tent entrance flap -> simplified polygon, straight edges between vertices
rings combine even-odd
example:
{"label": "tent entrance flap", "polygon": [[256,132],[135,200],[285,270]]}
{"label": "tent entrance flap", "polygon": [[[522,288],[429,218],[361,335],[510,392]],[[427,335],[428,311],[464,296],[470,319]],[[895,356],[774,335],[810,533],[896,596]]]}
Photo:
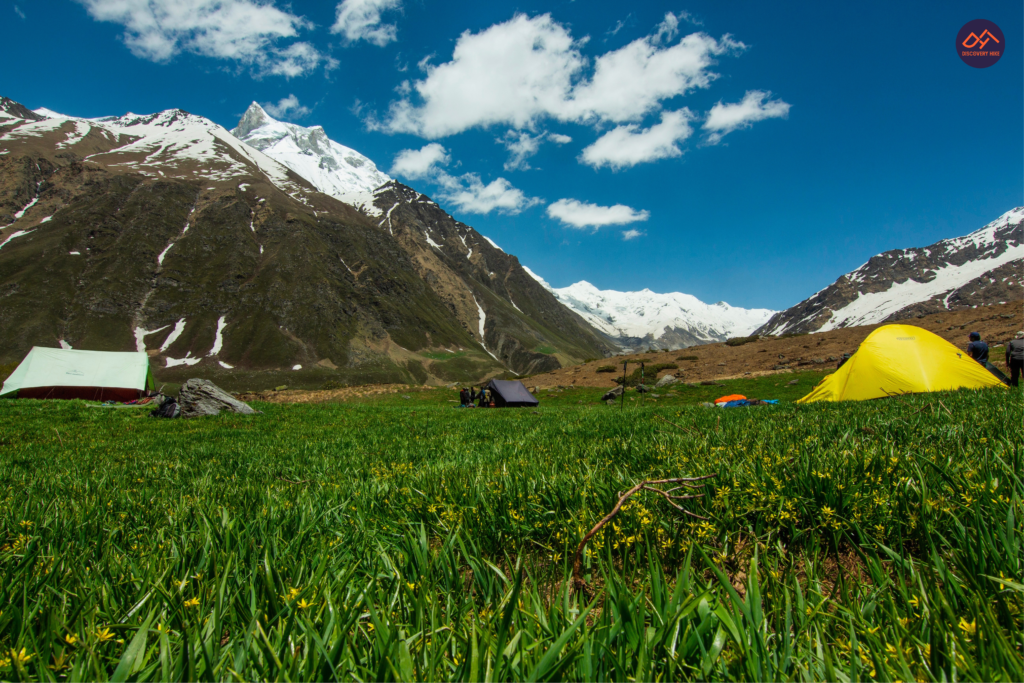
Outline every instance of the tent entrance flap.
{"label": "tent entrance flap", "polygon": [[539,400],[530,393],[522,382],[517,380],[491,380],[486,387],[491,390],[494,399],[495,407],[535,407],[539,405]]}

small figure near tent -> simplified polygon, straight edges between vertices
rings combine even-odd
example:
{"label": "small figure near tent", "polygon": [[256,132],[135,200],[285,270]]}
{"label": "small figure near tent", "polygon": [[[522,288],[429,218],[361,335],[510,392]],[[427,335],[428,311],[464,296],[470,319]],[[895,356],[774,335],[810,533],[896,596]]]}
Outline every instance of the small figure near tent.
{"label": "small figure near tent", "polygon": [[1006,367],[1010,370],[1011,376],[1009,382],[1011,386],[1018,387],[1020,377],[1024,368],[1024,331],[1018,331],[1014,339],[1007,344],[1005,361]]}
{"label": "small figure near tent", "polygon": [[981,335],[977,332],[971,332],[969,336],[970,341],[967,348],[968,354],[975,360],[982,365],[999,380],[1008,385],[1011,381],[997,368],[989,361],[989,346],[986,341],[981,340]]}
{"label": "small figure near tent", "polygon": [[482,408],[487,407],[486,400],[485,388],[481,387],[474,395],[473,397],[477,402],[477,407]]}
{"label": "small figure near tent", "polygon": [[969,343],[967,346],[967,351],[969,356],[984,366],[989,360],[989,347],[987,343],[981,340],[981,335],[977,332],[971,332],[969,335]]}

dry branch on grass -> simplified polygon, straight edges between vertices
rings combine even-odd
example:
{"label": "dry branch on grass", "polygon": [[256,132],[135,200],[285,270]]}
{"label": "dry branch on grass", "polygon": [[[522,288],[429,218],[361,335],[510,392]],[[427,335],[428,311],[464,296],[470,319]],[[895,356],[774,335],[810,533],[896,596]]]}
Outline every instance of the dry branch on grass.
{"label": "dry branch on grass", "polygon": [[[688,511],[674,501],[704,497],[703,493],[683,495],[673,495],[674,492],[684,488],[689,489],[700,489],[702,485],[694,483],[716,477],[717,473],[698,477],[688,477],[641,481],[623,494],[619,498],[613,509],[590,530],[578,545],[573,558],[573,586],[575,590],[589,594],[589,587],[583,578],[581,569],[582,561],[582,552],[585,546],[594,535],[618,514],[625,502],[632,496],[640,491],[647,491],[658,494],[664,498],[673,506],[685,514],[700,520],[707,520],[707,518]],[[676,484],[673,488],[667,489],[655,488],[655,485],[667,485]]]}

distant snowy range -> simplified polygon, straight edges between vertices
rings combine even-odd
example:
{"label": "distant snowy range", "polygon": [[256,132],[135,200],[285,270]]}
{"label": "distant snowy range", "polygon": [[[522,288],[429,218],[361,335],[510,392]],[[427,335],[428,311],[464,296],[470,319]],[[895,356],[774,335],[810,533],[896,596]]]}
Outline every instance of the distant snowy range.
{"label": "distant snowy range", "polygon": [[529,269],[524,269],[555,295],[557,299],[625,350],[665,349],[672,350],[700,344],[722,341],[732,337],[748,335],[768,321],[777,312],[769,309],[746,309],[732,306],[724,302],[706,304],[692,295],[681,293],[657,293],[647,289],[636,292],[622,292],[611,290],[601,290],[588,282],[582,281],[563,288],[554,288],[540,276]]}

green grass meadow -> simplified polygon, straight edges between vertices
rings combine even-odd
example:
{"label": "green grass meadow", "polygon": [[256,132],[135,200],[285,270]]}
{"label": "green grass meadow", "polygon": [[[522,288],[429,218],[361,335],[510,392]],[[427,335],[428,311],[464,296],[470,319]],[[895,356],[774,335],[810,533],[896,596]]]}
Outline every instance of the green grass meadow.
{"label": "green grass meadow", "polygon": [[[546,396],[538,410],[454,410],[454,392],[419,391],[343,404],[253,404],[263,415],[176,420],[150,420],[145,410],[94,408],[82,402],[0,401],[0,679],[9,680],[776,680],[1024,680],[1024,402],[1018,390],[961,391],[855,403],[794,405],[821,375],[808,373],[677,390],[675,397],[604,405],[598,389],[569,389]],[[619,493],[642,480],[705,475],[700,497],[681,502],[690,518],[653,493],[638,493],[588,545],[582,560],[589,593],[571,590],[571,558],[582,536],[613,507]],[[725,410],[692,405],[724,393],[783,399],[779,406]]]}

